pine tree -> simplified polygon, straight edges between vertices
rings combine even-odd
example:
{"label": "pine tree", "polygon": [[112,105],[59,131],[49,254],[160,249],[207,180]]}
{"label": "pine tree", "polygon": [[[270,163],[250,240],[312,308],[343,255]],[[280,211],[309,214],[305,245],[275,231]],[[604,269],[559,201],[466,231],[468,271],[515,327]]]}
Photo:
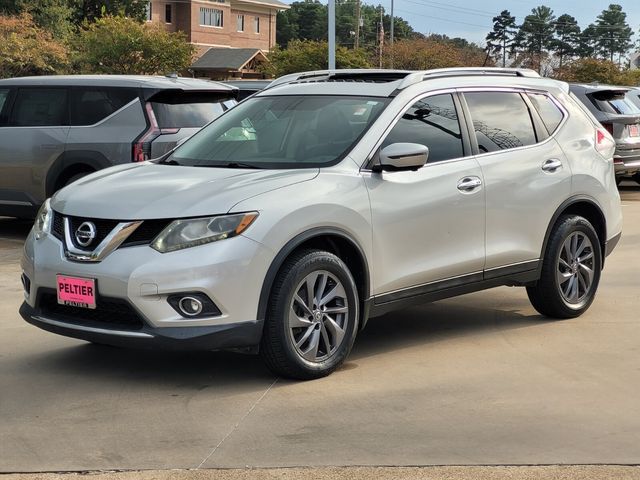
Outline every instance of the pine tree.
{"label": "pine tree", "polygon": [[540,71],[542,62],[542,56],[549,48],[553,40],[554,26],[556,18],[551,8],[544,6],[533,8],[530,15],[526,16],[523,23],[516,36],[516,43],[521,46],[532,58],[535,67]]}
{"label": "pine tree", "polygon": [[487,47],[492,54],[502,56],[502,66],[506,67],[506,59],[507,51],[512,51],[515,45],[515,39],[517,31],[516,18],[512,16],[508,10],[503,10],[500,15],[493,18],[493,30],[486,36]]}
{"label": "pine tree", "polygon": [[555,35],[551,43],[550,48],[559,56],[559,67],[562,68],[565,58],[575,56],[580,44],[581,29],[576,19],[572,16],[568,14],[563,14],[555,21],[554,30]]}
{"label": "pine tree", "polygon": [[612,4],[598,16],[596,22],[596,26],[598,35],[597,46],[600,53],[613,61],[615,54],[625,55],[632,46],[631,38],[633,33],[626,20],[626,14],[620,5]]}

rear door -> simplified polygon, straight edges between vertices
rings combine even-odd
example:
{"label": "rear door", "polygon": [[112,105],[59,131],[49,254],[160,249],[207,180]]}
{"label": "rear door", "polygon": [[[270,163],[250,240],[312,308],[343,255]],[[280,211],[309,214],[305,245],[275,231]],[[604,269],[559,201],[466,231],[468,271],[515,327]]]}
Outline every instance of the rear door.
{"label": "rear door", "polygon": [[151,145],[151,153],[150,158],[158,158],[173,149],[177,143],[185,140],[194,134],[207,124],[237,103],[232,94],[217,92],[201,92],[163,91],[150,98],[148,102],[152,109],[155,121],[159,130],[160,135],[156,137]]}
{"label": "rear door", "polygon": [[16,89],[12,104],[11,112],[5,115],[6,123],[0,129],[0,205],[26,207],[39,204],[45,199],[45,185],[46,173],[53,162],[63,154],[69,129],[68,89],[64,87],[27,87]]}
{"label": "rear door", "polygon": [[[472,138],[484,179],[486,199],[486,264],[485,279],[536,268],[549,222],[560,205],[571,194],[571,171],[562,149],[544,126],[537,108],[524,91],[512,90],[464,91],[464,97],[475,134]],[[556,108],[555,121],[549,121],[551,131],[560,126],[564,114],[552,100],[545,95],[537,100],[546,108]],[[553,119],[553,111],[546,114]]]}

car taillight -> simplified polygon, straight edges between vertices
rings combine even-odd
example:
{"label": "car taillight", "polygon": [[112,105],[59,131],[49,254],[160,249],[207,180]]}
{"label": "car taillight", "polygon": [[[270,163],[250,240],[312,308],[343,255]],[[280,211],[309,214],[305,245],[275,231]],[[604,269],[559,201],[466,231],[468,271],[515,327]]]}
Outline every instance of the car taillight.
{"label": "car taillight", "polygon": [[134,143],[132,149],[132,161],[137,162],[147,161],[151,155],[151,142],[163,133],[160,129],[151,104],[146,102],[145,107],[150,124],[149,129],[144,132]]}
{"label": "car taillight", "polygon": [[607,158],[611,158],[615,150],[615,142],[610,132],[602,128],[597,128],[596,133],[595,146],[597,151]]}

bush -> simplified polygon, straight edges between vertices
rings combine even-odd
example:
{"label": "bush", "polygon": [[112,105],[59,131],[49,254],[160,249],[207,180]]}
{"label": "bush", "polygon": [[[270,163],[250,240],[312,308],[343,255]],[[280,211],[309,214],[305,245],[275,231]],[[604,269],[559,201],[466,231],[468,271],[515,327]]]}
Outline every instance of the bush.
{"label": "bush", "polygon": [[196,47],[187,42],[184,33],[168,33],[160,24],[141,24],[132,18],[109,16],[105,16],[94,23],[85,25],[73,41],[75,69],[81,73],[112,74],[138,74],[145,75],[164,74],[183,71],[191,65]]}
{"label": "bush", "polygon": [[493,60],[488,59],[484,51],[474,46],[457,46],[451,41],[445,41],[427,38],[423,39],[403,40],[395,42],[393,46],[383,50],[385,66],[390,67],[391,59],[393,55],[393,67],[401,69],[418,70],[455,67],[466,67],[483,66],[487,60],[487,66],[494,66]]}
{"label": "bush", "polygon": [[14,17],[0,16],[0,77],[4,78],[34,75],[41,75],[65,73],[68,69],[67,50],[64,45],[54,40],[50,33],[36,26],[30,14],[24,14]]}

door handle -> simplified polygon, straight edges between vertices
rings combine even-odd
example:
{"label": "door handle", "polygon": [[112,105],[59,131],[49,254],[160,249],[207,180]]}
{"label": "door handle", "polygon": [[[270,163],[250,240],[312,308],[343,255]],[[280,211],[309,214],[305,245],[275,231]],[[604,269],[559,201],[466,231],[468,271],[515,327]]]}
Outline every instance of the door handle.
{"label": "door handle", "polygon": [[465,177],[458,182],[457,187],[461,192],[469,192],[474,190],[482,185],[482,180],[478,177]]}
{"label": "door handle", "polygon": [[542,165],[542,170],[546,172],[552,173],[562,167],[562,163],[560,160],[556,159],[547,159]]}

